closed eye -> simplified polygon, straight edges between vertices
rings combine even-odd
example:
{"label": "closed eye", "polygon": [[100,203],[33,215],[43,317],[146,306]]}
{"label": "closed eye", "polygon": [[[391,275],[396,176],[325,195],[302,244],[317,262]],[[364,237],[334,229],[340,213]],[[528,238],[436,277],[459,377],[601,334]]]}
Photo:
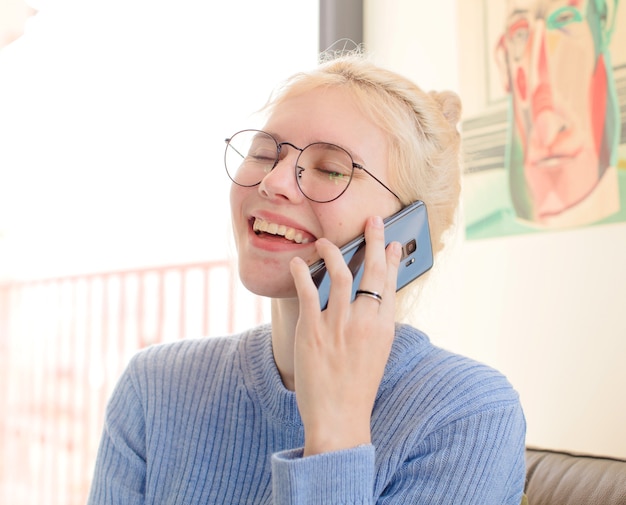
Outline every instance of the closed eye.
{"label": "closed eye", "polygon": [[546,21],[546,25],[548,29],[561,29],[572,23],[578,23],[583,21],[583,17],[580,11],[574,7],[566,6],[558,9],[549,16]]}

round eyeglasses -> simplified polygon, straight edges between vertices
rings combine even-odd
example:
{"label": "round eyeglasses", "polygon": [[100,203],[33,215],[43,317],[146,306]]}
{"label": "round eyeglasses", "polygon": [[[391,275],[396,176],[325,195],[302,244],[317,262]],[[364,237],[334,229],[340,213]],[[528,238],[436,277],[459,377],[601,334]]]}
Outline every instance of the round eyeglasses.
{"label": "round eyeglasses", "polygon": [[247,129],[236,133],[227,139],[224,160],[227,174],[235,184],[245,187],[252,187],[260,184],[264,177],[273,170],[281,158],[282,147],[286,145],[299,151],[295,166],[295,175],[298,187],[305,197],[315,202],[326,203],[337,199],[346,191],[353,177],[356,168],[369,175],[398,199],[401,200],[390,188],[362,166],[354,162],[351,155],[345,149],[333,144],[322,142],[315,142],[301,149],[290,142],[278,142],[271,134],[258,130]]}

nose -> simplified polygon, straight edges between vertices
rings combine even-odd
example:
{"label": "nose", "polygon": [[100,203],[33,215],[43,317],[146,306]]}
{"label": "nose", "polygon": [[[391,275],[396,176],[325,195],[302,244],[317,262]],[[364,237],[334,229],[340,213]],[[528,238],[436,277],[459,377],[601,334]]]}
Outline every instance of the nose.
{"label": "nose", "polygon": [[550,66],[549,44],[547,40],[547,32],[544,20],[539,20],[533,35],[530,71],[530,80],[529,85],[531,116],[535,137],[539,138],[542,145],[551,146],[560,134],[567,129],[566,120],[555,110],[554,85],[551,79]]}
{"label": "nose", "polygon": [[562,142],[567,138],[568,127],[564,119],[557,113],[551,110],[545,110],[534,119],[534,125],[530,143],[537,149],[541,149],[545,150],[542,156],[549,156],[556,153],[552,152],[557,149]]}
{"label": "nose", "polygon": [[532,116],[535,117],[545,109],[553,109],[553,96],[548,53],[545,22],[542,20],[538,20],[533,31],[531,46],[528,86],[532,105]]}
{"label": "nose", "polygon": [[259,193],[265,198],[276,200],[286,200],[296,203],[302,200],[304,197],[298,188],[295,176],[295,167],[299,152],[296,148],[287,150],[287,146],[294,147],[290,144],[282,143],[278,161],[272,170],[265,175],[258,187]]}

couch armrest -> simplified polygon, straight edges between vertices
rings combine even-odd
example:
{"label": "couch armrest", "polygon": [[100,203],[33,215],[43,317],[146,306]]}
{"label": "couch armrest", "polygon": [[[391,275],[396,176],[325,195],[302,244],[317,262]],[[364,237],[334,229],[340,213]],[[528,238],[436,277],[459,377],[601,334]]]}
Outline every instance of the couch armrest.
{"label": "couch armrest", "polygon": [[584,455],[579,455],[533,448],[527,448],[526,454],[527,472],[527,478],[525,490],[530,505],[626,505],[626,461],[622,460]]}

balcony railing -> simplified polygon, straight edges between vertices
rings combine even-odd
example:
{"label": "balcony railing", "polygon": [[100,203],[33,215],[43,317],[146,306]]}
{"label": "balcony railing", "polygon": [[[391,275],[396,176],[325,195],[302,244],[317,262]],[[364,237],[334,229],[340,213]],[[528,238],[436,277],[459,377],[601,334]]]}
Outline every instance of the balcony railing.
{"label": "balcony railing", "polygon": [[228,261],[211,262],[84,275],[14,283],[0,284],[0,492],[0,503],[16,505],[83,505],[86,500],[101,431],[105,406],[112,389],[129,358],[139,349],[149,345],[189,337],[227,334],[264,321],[266,313],[266,303],[240,289],[233,265]]}

